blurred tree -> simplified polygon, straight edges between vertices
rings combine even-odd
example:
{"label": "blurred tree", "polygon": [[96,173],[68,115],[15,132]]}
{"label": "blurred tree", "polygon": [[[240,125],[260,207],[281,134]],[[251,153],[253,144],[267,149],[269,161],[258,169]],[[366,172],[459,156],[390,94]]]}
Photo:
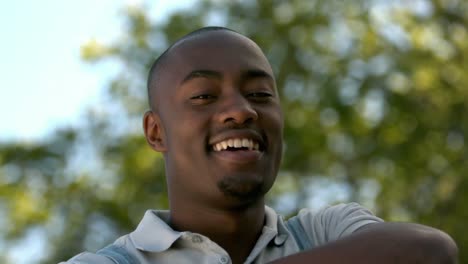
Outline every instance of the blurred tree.
{"label": "blurred tree", "polygon": [[147,107],[145,84],[147,70],[154,59],[171,43],[189,31],[205,25],[225,25],[251,37],[263,48],[274,68],[286,118],[285,129],[286,151],[278,180],[270,196],[270,202],[287,215],[304,206],[314,206],[343,201],[357,201],[375,210],[378,215],[388,220],[414,221],[437,227],[451,234],[459,244],[462,264],[468,261],[468,233],[463,221],[468,217],[468,191],[466,137],[468,130],[468,120],[464,115],[468,110],[468,74],[468,3],[462,0],[402,1],[301,1],[273,1],[199,1],[190,9],[176,12],[162,22],[154,24],[146,7],[130,7],[125,10],[124,37],[115,43],[104,45],[92,40],[82,47],[82,57],[91,62],[112,59],[121,65],[121,72],[108,86],[108,95],[98,107],[89,110],[87,126],[59,131],[46,142],[31,144],[4,143],[0,148],[0,209],[5,216],[1,226],[6,242],[24,236],[28,229],[39,227],[46,229],[49,243],[46,264],[66,259],[83,250],[95,250],[134,228],[147,208],[167,208],[162,156],[148,149],[141,130],[141,115]]}

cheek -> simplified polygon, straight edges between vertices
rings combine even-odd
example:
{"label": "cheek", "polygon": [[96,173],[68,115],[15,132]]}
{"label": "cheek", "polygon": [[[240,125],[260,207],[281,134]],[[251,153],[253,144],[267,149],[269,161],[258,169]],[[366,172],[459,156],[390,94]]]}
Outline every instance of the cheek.
{"label": "cheek", "polygon": [[262,116],[262,126],[268,138],[269,144],[272,148],[272,152],[271,154],[275,155],[275,159],[278,164],[281,159],[282,155],[283,143],[283,129],[284,123],[283,116],[282,112],[280,108],[270,108],[266,109],[263,109]]}
{"label": "cheek", "polygon": [[207,132],[208,130],[208,125],[207,118],[202,114],[192,111],[174,111],[171,115],[173,117],[167,130],[167,136],[168,140],[169,148],[176,149],[176,151],[182,151],[182,150],[186,153],[192,152],[194,149],[198,149],[202,144],[204,147]]}
{"label": "cheek", "polygon": [[264,125],[267,130],[266,132],[271,134],[273,135],[277,135],[280,137],[282,137],[284,123],[283,119],[283,115],[281,109],[279,108],[266,108],[260,110]]}
{"label": "cheek", "polygon": [[186,175],[181,177],[182,180],[191,182],[191,180],[186,180],[192,178],[194,171],[200,171],[200,166],[203,162],[205,147],[205,143],[203,129],[198,121],[188,116],[179,116],[178,122],[172,122],[168,130],[168,150],[166,158],[171,171],[175,175]]}

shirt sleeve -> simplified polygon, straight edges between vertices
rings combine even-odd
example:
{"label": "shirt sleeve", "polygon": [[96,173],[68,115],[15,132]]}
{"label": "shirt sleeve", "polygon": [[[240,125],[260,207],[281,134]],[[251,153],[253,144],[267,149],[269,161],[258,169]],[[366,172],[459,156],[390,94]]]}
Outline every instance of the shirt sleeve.
{"label": "shirt sleeve", "polygon": [[384,222],[383,220],[375,216],[367,209],[356,203],[351,203],[347,204],[340,204],[327,207],[315,213],[308,209],[303,209],[299,212],[298,217],[307,234],[311,240],[313,240],[315,245],[319,246],[344,237],[354,232],[358,229],[368,224]]}
{"label": "shirt sleeve", "polygon": [[114,262],[108,258],[104,256],[88,252],[84,252],[75,256],[69,260],[65,262],[61,262],[58,264],[114,264]]}

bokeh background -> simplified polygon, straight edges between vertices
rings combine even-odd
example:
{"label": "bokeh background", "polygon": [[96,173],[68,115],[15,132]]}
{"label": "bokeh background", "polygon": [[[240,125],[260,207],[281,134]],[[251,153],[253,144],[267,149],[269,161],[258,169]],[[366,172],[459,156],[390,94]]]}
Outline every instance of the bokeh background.
{"label": "bokeh background", "polygon": [[[412,1],[356,0],[226,1],[188,1],[178,9],[141,0],[130,4],[114,2],[120,10],[114,17],[120,24],[113,29],[111,41],[99,41],[99,37],[83,39],[81,47],[71,52],[79,52],[82,63],[106,76],[105,81],[93,83],[100,92],[81,109],[79,120],[54,126],[44,137],[26,140],[9,136],[0,138],[0,257],[0,263],[57,263],[85,250],[94,251],[133,229],[148,208],[167,208],[163,158],[147,146],[141,127],[141,116],[147,108],[145,83],[147,71],[153,61],[169,44],[189,31],[208,25],[227,26],[252,38],[262,47],[274,68],[285,114],[285,154],[276,185],[269,195],[269,204],[287,217],[302,207],[318,208],[332,203],[358,201],[388,221],[413,221],[440,228],[450,234],[460,246],[461,263],[468,263],[468,176],[467,134],[468,127],[468,0],[418,0]],[[24,89],[25,101],[32,96],[25,87],[2,87],[1,97],[8,97],[9,89]],[[65,103],[75,88],[64,80],[62,99]],[[32,97],[46,104],[48,95]],[[16,116],[6,107],[0,106],[1,111]],[[30,110],[29,119],[34,120],[34,110]],[[86,15],[81,15],[82,22],[88,21]],[[54,60],[54,52],[46,55]],[[28,69],[22,68],[26,79]]]}

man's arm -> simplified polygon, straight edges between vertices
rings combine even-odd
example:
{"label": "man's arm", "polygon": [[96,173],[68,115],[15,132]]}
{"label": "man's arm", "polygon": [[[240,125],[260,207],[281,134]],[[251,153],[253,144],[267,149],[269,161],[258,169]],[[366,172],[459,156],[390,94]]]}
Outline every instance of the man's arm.
{"label": "man's arm", "polygon": [[456,244],[450,236],[439,230],[429,227],[417,224],[401,223],[376,223],[367,225],[347,237],[331,242],[322,246],[277,260],[271,263],[277,264],[312,263],[334,264],[337,263],[360,263],[358,264],[375,263],[383,264],[390,263],[423,263],[427,264],[436,263],[457,263],[458,257],[458,249]]}

